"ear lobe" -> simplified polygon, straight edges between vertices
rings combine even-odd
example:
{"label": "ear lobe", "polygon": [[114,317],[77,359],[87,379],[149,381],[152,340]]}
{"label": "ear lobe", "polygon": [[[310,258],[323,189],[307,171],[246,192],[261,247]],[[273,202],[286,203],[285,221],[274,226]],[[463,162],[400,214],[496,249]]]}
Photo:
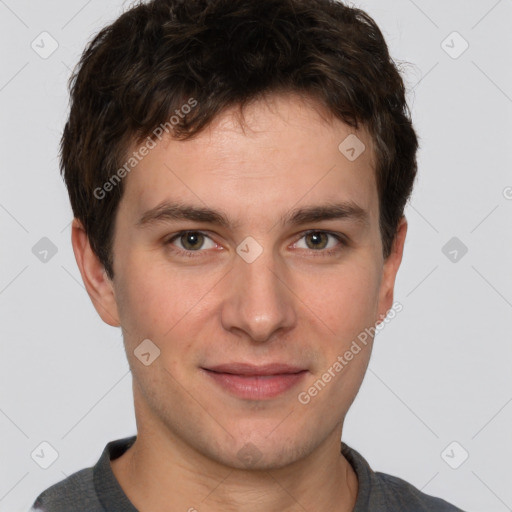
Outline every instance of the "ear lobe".
{"label": "ear lobe", "polygon": [[394,291],[396,276],[402,260],[403,252],[408,226],[406,218],[402,217],[399,223],[390,254],[384,262],[383,273],[380,290],[378,311],[379,317],[378,321],[382,320],[393,305]]}
{"label": "ear lobe", "polygon": [[75,218],[72,224],[72,232],[71,236],[73,249],[78,266],[87,292],[96,310],[104,322],[114,327],[120,326],[119,315],[112,282],[109,278],[103,266],[97,256],[91,248],[88,237],[82,224],[79,220]]}

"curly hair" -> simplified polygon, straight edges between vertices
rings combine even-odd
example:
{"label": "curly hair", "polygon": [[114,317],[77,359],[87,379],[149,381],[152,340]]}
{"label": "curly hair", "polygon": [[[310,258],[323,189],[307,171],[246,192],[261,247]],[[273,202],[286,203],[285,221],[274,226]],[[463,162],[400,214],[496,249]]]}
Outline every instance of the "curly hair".
{"label": "curly hair", "polygon": [[[404,84],[397,66],[391,58],[381,31],[371,17],[363,11],[332,0],[153,0],[134,5],[110,25],[104,28],[88,43],[70,80],[70,113],[61,139],[60,168],[67,187],[74,216],[82,222],[92,247],[109,277],[113,278],[112,244],[114,220],[123,192],[123,181],[100,195],[96,191],[114,177],[127,157],[129,148],[145,139],[153,140],[159,126],[171,126],[173,138],[184,140],[198,133],[229,107],[245,105],[265,95],[279,92],[297,93],[315,100],[334,116],[355,129],[365,126],[374,146],[376,179],[379,201],[379,219],[384,259],[389,256],[398,225],[411,192],[417,170],[416,156],[418,142],[406,101]],[[177,115],[186,104],[194,106]]]}

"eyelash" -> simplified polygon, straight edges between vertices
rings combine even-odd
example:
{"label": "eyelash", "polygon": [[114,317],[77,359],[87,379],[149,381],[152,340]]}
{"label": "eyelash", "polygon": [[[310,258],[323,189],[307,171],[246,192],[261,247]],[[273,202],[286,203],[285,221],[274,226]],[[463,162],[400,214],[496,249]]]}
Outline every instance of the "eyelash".
{"label": "eyelash", "polygon": [[[334,248],[319,250],[309,249],[308,251],[315,257],[319,257],[332,256],[338,253],[340,250],[348,245],[343,236],[332,232],[320,230],[310,230],[301,234],[299,240],[308,235],[313,233],[320,234],[324,234],[334,237],[341,245]],[[190,257],[204,257],[199,254],[205,251],[204,250],[190,251],[177,248],[171,243],[188,233],[198,233],[203,235],[206,237],[212,239],[206,233],[202,231],[187,230],[176,233],[166,240],[165,245],[168,245],[172,247],[172,251],[181,256]]]}

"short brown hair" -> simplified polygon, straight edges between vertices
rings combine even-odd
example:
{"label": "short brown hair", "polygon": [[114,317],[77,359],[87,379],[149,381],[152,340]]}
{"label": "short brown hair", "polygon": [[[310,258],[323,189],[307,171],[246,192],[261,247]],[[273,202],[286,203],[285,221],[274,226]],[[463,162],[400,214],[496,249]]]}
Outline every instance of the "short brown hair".
{"label": "short brown hair", "polygon": [[373,19],[364,12],[335,0],[153,0],[147,3],[138,3],[97,34],[87,46],[70,80],[71,107],[61,142],[61,170],[67,186],[74,215],[83,223],[93,249],[109,276],[113,277],[112,245],[114,220],[123,191],[122,180],[100,199],[96,191],[118,173],[132,144],[154,137],[154,129],[167,123],[174,113],[193,98],[196,106],[172,126],[172,136],[183,141],[199,132],[228,107],[244,105],[262,96],[276,92],[294,92],[315,99],[337,118],[357,129],[361,124],[369,131],[375,150],[380,226],[384,257],[389,255],[399,222],[412,189],[417,170],[416,157],[418,143],[406,102],[404,85],[398,69],[390,56],[383,36]]}

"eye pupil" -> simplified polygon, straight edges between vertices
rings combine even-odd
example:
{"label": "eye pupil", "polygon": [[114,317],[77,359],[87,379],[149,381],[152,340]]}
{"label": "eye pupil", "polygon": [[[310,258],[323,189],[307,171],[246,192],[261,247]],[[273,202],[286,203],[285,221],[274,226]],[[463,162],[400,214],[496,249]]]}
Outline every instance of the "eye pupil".
{"label": "eye pupil", "polygon": [[[327,233],[313,232],[313,233],[309,233],[306,237],[308,247],[317,249],[321,244],[322,246],[322,241],[326,242],[327,237]],[[313,240],[312,245],[307,241],[309,240]],[[323,240],[322,239],[323,236]]]}
{"label": "eye pupil", "polygon": [[181,243],[182,241],[183,247],[187,250],[192,250],[200,248],[202,244],[202,240],[203,234],[196,232],[188,232],[183,234],[181,238]]}

